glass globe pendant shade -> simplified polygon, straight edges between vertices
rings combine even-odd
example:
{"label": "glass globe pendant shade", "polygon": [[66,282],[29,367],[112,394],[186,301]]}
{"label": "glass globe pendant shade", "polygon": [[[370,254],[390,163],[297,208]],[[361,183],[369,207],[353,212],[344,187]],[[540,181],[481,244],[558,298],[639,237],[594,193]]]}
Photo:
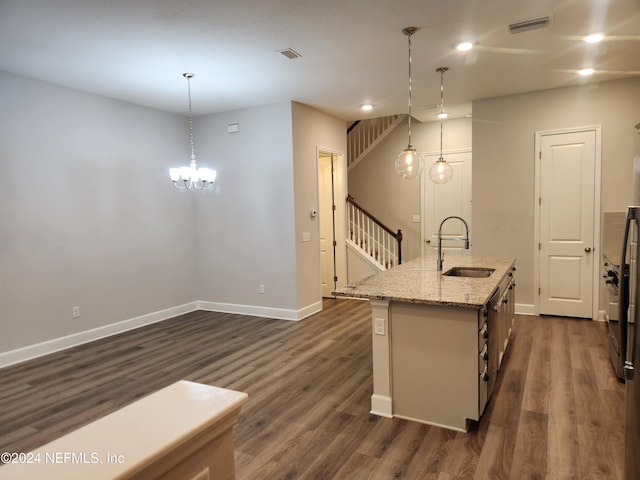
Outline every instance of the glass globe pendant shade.
{"label": "glass globe pendant shade", "polygon": [[443,184],[448,183],[451,179],[453,175],[453,170],[452,166],[448,163],[441,157],[433,164],[430,169],[429,174],[432,181],[437,184]]}
{"label": "glass globe pendant shade", "polygon": [[395,162],[395,170],[397,174],[406,179],[412,179],[417,177],[421,174],[423,166],[423,157],[421,153],[416,151],[411,144],[399,154]]}

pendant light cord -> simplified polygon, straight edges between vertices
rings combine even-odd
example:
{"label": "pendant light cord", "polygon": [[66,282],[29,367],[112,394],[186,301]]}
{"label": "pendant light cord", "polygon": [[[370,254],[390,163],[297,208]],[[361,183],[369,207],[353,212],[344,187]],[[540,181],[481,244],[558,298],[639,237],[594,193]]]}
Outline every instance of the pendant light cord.
{"label": "pendant light cord", "polygon": [[443,80],[444,74],[448,69],[448,67],[440,67],[435,71],[438,71],[441,75],[440,98],[441,96],[440,111],[440,156],[439,161],[443,161],[443,122],[444,116],[443,118],[444,110],[444,84]]}
{"label": "pendant light cord", "polygon": [[413,146],[412,145],[411,138],[411,125],[412,103],[412,79],[411,68],[412,64],[411,51],[411,37],[413,32],[407,34],[408,36],[408,76],[409,80],[408,85],[408,127],[409,147]]}
{"label": "pendant light cord", "polygon": [[184,75],[187,80],[188,90],[188,106],[189,128],[190,137],[191,155],[191,160],[195,160],[194,144],[193,135],[192,109],[191,94],[190,84],[190,80],[193,76],[193,74],[185,73]]}

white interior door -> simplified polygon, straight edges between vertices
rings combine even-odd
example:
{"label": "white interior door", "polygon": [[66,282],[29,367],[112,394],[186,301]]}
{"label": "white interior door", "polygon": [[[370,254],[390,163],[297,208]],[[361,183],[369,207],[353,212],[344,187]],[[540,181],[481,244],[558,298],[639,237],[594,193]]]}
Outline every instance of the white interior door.
{"label": "white interior door", "polygon": [[332,154],[326,154],[322,151],[318,157],[319,204],[319,212],[320,250],[322,275],[321,280],[323,297],[330,297],[335,287],[335,253],[334,246],[335,230],[334,215],[333,172],[334,164]]}
{"label": "white interior door", "polygon": [[539,214],[539,305],[541,314],[592,318],[594,259],[595,169],[596,161],[596,131],[588,131],[542,135],[538,151],[540,183]]}
{"label": "white interior door", "polygon": [[[428,168],[438,159],[439,155],[425,155],[425,172],[423,176],[423,186],[424,198],[422,211],[423,219],[423,254],[427,252],[429,248],[437,249],[438,239],[438,231],[441,221],[450,216],[460,216],[468,223],[471,237],[473,231],[471,222],[472,192],[471,174],[472,170],[472,156],[471,151],[444,154],[445,159],[453,168],[453,176],[449,183],[439,185],[432,182],[428,174]],[[443,236],[464,238],[466,232],[462,222],[453,219],[446,222],[443,228]],[[464,241],[443,241],[443,251],[464,251]]]}

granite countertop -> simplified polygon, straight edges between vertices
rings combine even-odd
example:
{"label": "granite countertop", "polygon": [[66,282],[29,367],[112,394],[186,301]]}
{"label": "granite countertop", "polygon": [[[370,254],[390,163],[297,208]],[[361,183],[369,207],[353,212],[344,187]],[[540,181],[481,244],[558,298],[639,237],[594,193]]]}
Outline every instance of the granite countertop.
{"label": "granite countertop", "polygon": [[[339,296],[423,304],[455,306],[469,308],[480,308],[488,301],[495,290],[514,265],[516,258],[483,257],[446,253],[443,272],[438,272],[436,266],[437,255],[427,255],[407,262],[397,267],[373,275],[348,286],[339,289],[332,293]],[[486,267],[496,269],[491,276],[484,278],[477,278],[446,276],[441,275],[452,267]]]}

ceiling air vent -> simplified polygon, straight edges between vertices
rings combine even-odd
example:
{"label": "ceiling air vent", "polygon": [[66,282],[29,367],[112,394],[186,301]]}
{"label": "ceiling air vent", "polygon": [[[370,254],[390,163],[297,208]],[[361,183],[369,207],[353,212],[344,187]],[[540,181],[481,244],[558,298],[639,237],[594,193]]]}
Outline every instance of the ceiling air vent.
{"label": "ceiling air vent", "polygon": [[514,23],[507,26],[507,30],[509,34],[514,34],[537,29],[546,28],[552,25],[552,15],[542,17]]}
{"label": "ceiling air vent", "polygon": [[295,59],[301,57],[302,55],[290,48],[286,48],[288,49],[280,50],[279,53],[290,59]]}

